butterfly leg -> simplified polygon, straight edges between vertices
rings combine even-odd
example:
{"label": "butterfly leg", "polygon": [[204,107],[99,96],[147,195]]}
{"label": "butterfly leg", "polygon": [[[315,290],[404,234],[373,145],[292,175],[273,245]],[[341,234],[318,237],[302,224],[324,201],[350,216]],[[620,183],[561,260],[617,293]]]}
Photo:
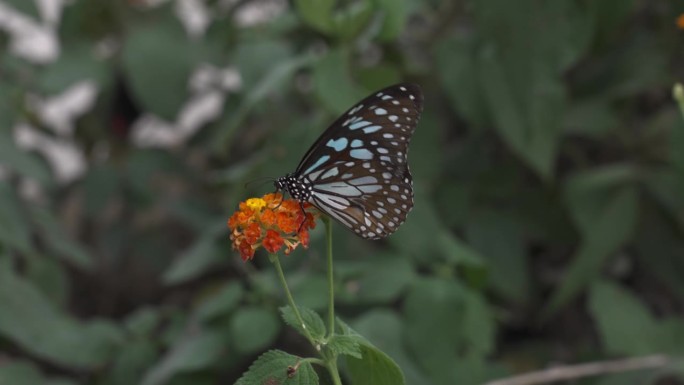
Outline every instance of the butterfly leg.
{"label": "butterfly leg", "polygon": [[[273,208],[273,210],[277,210],[282,204],[284,200],[284,196],[281,192],[281,199],[279,203]],[[275,193],[277,193],[280,191],[278,190],[277,189]]]}
{"label": "butterfly leg", "polygon": [[298,228],[297,233],[301,232],[302,228],[306,222],[306,213],[303,202],[299,202],[300,208],[303,215],[303,219]]}

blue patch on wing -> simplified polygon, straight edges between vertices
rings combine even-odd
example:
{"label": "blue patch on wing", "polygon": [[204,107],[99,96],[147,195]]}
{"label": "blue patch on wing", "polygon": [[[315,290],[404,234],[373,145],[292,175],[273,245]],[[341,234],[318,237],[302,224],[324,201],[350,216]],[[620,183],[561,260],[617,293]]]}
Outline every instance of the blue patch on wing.
{"label": "blue patch on wing", "polygon": [[311,172],[320,166],[328,160],[330,159],[330,155],[323,155],[311,166],[303,172],[303,176]]}

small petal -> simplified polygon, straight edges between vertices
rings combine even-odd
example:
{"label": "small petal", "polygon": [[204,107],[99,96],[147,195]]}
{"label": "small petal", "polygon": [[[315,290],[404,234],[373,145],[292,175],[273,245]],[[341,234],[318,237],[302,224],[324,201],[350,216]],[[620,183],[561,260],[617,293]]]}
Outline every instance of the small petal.
{"label": "small petal", "polygon": [[259,211],[265,206],[266,206],[266,202],[264,199],[260,198],[251,198],[246,201],[245,200],[245,205],[251,209],[258,212]]}
{"label": "small petal", "polygon": [[273,254],[277,253],[282,246],[283,246],[284,242],[283,238],[281,237],[279,233],[273,230],[268,230],[266,236],[263,241],[263,246],[269,253]]}
{"label": "small petal", "polygon": [[304,248],[308,248],[309,244],[310,237],[309,236],[309,232],[306,230],[302,230],[299,234],[299,238],[301,243]]}
{"label": "small petal", "polygon": [[261,236],[262,230],[259,225],[259,224],[255,222],[250,224],[244,232],[245,238],[247,243],[252,244],[256,244]]}
{"label": "small petal", "polygon": [[242,259],[245,261],[252,259],[254,255],[255,251],[255,249],[249,244],[245,242],[242,242],[238,248],[239,251]]}
{"label": "small petal", "polygon": [[274,226],[277,222],[277,217],[275,213],[272,209],[266,209],[262,212],[261,216],[261,220],[263,224],[269,227],[270,227]]}

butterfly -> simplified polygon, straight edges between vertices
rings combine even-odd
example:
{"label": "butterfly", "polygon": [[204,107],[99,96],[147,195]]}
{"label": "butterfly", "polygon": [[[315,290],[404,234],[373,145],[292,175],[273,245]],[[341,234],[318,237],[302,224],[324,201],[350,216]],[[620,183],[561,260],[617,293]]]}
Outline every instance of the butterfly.
{"label": "butterfly", "polygon": [[413,205],[412,178],[407,160],[408,147],[422,111],[423,97],[420,87],[409,83],[402,83],[385,88],[370,95],[348,110],[326,129],[305,154],[295,171],[275,180],[274,185],[277,191],[287,191],[290,196],[301,204],[308,202],[361,237],[374,240],[383,238],[393,233],[405,220]]}

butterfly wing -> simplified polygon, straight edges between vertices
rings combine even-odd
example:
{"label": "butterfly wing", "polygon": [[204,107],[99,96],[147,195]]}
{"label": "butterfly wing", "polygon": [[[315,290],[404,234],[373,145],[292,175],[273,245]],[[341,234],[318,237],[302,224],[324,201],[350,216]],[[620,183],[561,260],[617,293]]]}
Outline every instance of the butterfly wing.
{"label": "butterfly wing", "polygon": [[361,101],[338,118],[321,136],[307,152],[294,173],[298,179],[306,178],[314,190],[309,199],[312,204],[364,238],[375,239],[383,238],[396,230],[413,206],[412,178],[408,166],[407,156],[409,143],[421,114],[423,97],[420,88],[413,84],[398,84],[379,91]]}

